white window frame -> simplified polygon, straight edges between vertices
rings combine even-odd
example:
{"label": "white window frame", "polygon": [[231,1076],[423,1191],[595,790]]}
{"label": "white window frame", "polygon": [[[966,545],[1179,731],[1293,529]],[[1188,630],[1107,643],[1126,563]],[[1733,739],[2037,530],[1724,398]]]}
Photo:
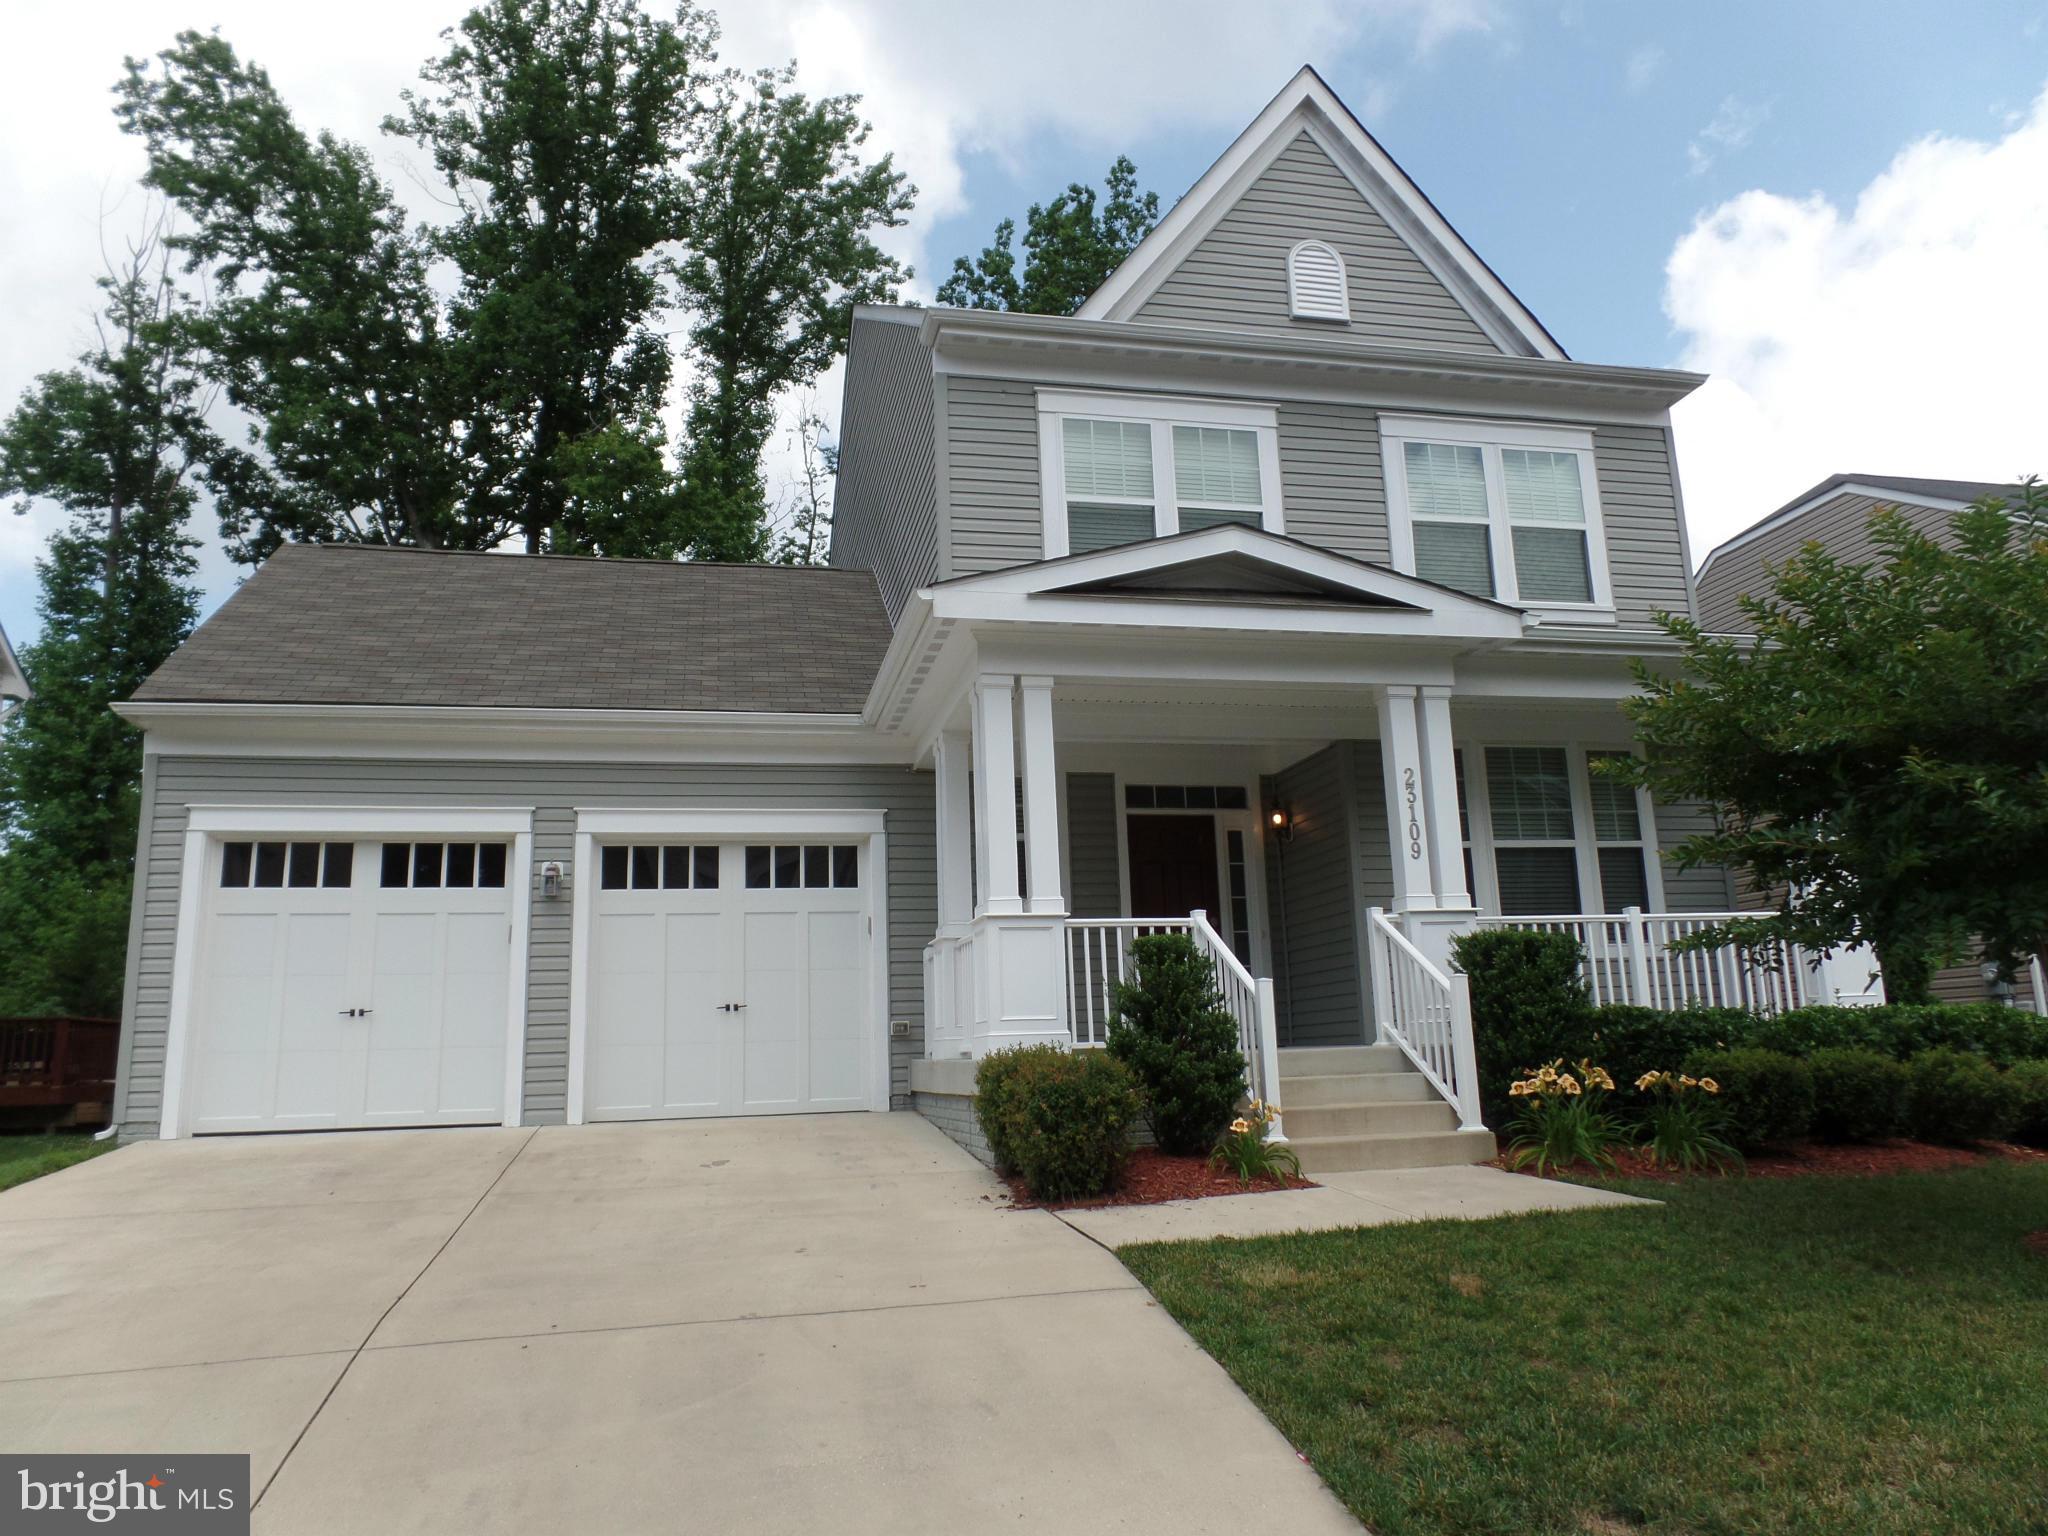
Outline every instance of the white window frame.
{"label": "white window frame", "polygon": [[1249,431],[1256,433],[1261,496],[1260,525],[1268,533],[1285,534],[1277,434],[1277,411],[1273,406],[1171,397],[1040,389],[1037,399],[1043,514],[1043,557],[1060,558],[1070,554],[1062,424],[1068,417],[1136,423],[1150,427],[1152,448],[1154,536],[1164,538],[1179,532],[1172,435],[1174,426],[1206,426]]}
{"label": "white window frame", "polygon": [[[1381,415],[1380,428],[1393,565],[1406,574],[1416,573],[1413,530],[1406,473],[1405,445],[1411,442],[1474,446],[1481,450],[1489,512],[1488,527],[1496,600],[1525,608],[1543,618],[1582,623],[1613,623],[1615,618],[1592,429],[1500,420]],[[1570,453],[1577,457],[1586,517],[1585,527],[1592,601],[1582,603],[1521,599],[1501,461],[1503,448]]]}
{"label": "white window frame", "polygon": [[[1589,760],[1593,756],[1631,751],[1625,746],[1592,743],[1459,737],[1457,744],[1462,760],[1470,836],[1467,846],[1472,855],[1474,899],[1483,915],[1502,915],[1485,759],[1489,748],[1561,747],[1565,750],[1574,829],[1571,844],[1575,854],[1581,913],[1527,914],[1537,916],[1597,916],[1603,904],[1597,855],[1600,848],[1636,846],[1628,843],[1599,843],[1594,825]],[[1635,787],[1646,880],[1647,911],[1665,910],[1661,849],[1650,791],[1641,785]],[[1509,847],[1565,846],[1565,839],[1513,841]]]}

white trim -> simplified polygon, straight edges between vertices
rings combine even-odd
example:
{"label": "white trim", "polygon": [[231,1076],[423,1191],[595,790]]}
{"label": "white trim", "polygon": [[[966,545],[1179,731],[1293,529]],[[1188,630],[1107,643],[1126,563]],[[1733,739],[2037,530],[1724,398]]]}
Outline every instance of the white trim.
{"label": "white trim", "polygon": [[574,860],[564,887],[572,898],[569,1012],[565,1117],[570,1126],[586,1123],[591,926],[596,894],[596,849],[599,837],[697,837],[729,842],[751,838],[842,837],[865,840],[866,862],[863,885],[871,931],[870,978],[873,1049],[868,1108],[884,1113],[890,1109],[891,1035],[886,812],[878,810],[808,810],[781,808],[658,808],[578,807],[575,812]]}
{"label": "white trim", "polygon": [[1458,234],[1312,68],[1302,68],[1077,312],[1078,319],[1129,320],[1301,130],[1310,132],[1356,188],[1504,351],[1560,360],[1565,354],[1531,313]]}
{"label": "white trim", "polygon": [[[1392,562],[1397,569],[1412,574],[1416,567],[1413,526],[1406,475],[1406,443],[1451,443],[1480,449],[1486,482],[1491,560],[1497,601],[1512,604],[1542,619],[1571,623],[1614,623],[1615,612],[1593,431],[1546,423],[1393,415],[1380,417],[1381,448]],[[1507,448],[1571,454],[1576,458],[1585,517],[1584,527],[1592,601],[1584,603],[1521,599],[1513,543],[1514,522],[1506,501],[1500,452]]]}
{"label": "white trim", "polygon": [[1047,560],[1068,557],[1070,546],[1066,491],[1063,423],[1070,418],[1141,423],[1150,429],[1153,488],[1151,502],[1155,537],[1168,538],[1181,532],[1172,433],[1174,426],[1210,426],[1255,433],[1261,492],[1260,529],[1271,534],[1286,533],[1277,436],[1277,408],[1272,405],[1168,396],[1041,388],[1036,392],[1041,485],[1043,555]]}
{"label": "white trim", "polygon": [[[514,1128],[522,1120],[533,870],[532,829],[534,807],[452,808],[214,804],[191,806],[184,841],[159,1108],[159,1139],[184,1137],[189,1116],[184,1102],[187,1061],[196,1043],[194,1012],[198,947],[203,925],[205,881],[213,845],[234,834],[375,839],[380,836],[509,836],[507,895],[511,930],[509,943],[505,1099],[500,1122]],[[524,880],[513,879],[513,871],[524,871]]]}
{"label": "white trim", "polygon": [[33,697],[33,689],[9,641],[4,629],[0,629],[0,704],[9,699],[24,702]]}
{"label": "white trim", "polygon": [[[1327,241],[1320,239],[1306,239],[1296,243],[1287,255],[1287,274],[1290,316],[1296,319],[1347,324],[1351,318],[1348,288],[1347,264],[1341,251]],[[1335,263],[1337,294],[1334,308],[1319,307],[1316,300],[1304,300],[1299,287],[1299,262],[1304,253],[1312,250],[1325,254]]]}

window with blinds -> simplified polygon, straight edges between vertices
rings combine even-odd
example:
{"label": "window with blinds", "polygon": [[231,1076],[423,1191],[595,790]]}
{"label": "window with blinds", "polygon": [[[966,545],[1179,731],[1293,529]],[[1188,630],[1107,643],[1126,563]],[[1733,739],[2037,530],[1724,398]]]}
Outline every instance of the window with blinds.
{"label": "window with blinds", "polygon": [[1588,758],[1590,798],[1603,911],[1616,914],[1631,906],[1642,908],[1651,904],[1647,862],[1651,855],[1636,787],[1597,770],[1602,758],[1625,756],[1618,753],[1589,753]]}
{"label": "window with blinds", "polygon": [[1172,430],[1175,495],[1178,530],[1184,532],[1230,522],[1258,528],[1262,524],[1263,500],[1256,431],[1218,427],[1175,425]]}
{"label": "window with blinds", "polygon": [[1481,450],[1469,445],[1411,442],[1403,445],[1417,576],[1482,597],[1494,596],[1487,489]]}
{"label": "window with blinds", "polygon": [[1501,450],[1503,492],[1511,535],[1519,596],[1526,601],[1592,602],[1593,590],[1578,456],[1574,453],[1505,448]]}
{"label": "window with blinds", "polygon": [[1151,425],[1141,422],[1070,418],[1061,423],[1069,550],[1075,554],[1151,538],[1156,531],[1154,473]]}
{"label": "window with blinds", "polygon": [[1568,755],[1563,747],[1514,746],[1486,748],[1486,786],[1500,908],[1505,915],[1569,914],[1580,911],[1578,860]]}

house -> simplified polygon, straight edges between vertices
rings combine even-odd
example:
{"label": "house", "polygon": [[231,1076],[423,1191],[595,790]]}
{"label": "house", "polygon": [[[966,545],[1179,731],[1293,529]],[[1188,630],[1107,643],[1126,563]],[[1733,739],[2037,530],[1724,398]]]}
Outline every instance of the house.
{"label": "house", "polygon": [[125,707],[147,733],[142,845],[117,1118],[126,1135],[919,1108],[970,1145],[973,1060],[1022,1041],[1100,1042],[1112,984],[1140,931],[1181,928],[1210,953],[1263,1096],[1289,1105],[1286,1127],[1311,1168],[1483,1158],[1463,980],[1448,970],[1449,941],[1482,920],[1568,926],[1587,939],[1602,995],[1665,1003],[1809,994],[1818,981],[1662,947],[1733,900],[1722,871],[1678,871],[1659,856],[1699,818],[1594,771],[1602,755],[1629,752],[1629,661],[1674,653],[1654,616],[1694,605],[1668,413],[1697,375],[1575,362],[1310,69],[1299,73],[1075,317],[864,307],[851,327],[831,568],[805,570],[301,547],[283,549]]}
{"label": "house", "polygon": [[[1987,495],[2014,499],[2018,486],[1976,481],[1843,473],[1828,478],[1709,552],[1696,577],[1699,620],[1710,632],[1747,634],[1753,627],[1739,605],[1742,596],[1768,591],[1770,568],[1780,566],[1808,544],[1821,544],[1840,559],[1870,559],[1877,553],[1867,531],[1871,516],[1884,508],[1896,509],[1920,532],[1940,535],[1956,512]],[[1972,1002],[1996,998],[2048,1012],[2048,996],[2038,962],[2007,991],[1977,963],[1952,966],[1937,973],[1931,986],[1941,1001]]]}
{"label": "house", "polygon": [[30,684],[3,629],[0,629],[0,717],[15,705],[32,697]]}

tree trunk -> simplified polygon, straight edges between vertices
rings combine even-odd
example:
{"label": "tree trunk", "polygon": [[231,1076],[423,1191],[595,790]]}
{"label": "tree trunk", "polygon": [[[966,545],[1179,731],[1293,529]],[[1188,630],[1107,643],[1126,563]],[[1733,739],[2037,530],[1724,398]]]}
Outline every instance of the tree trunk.
{"label": "tree trunk", "polygon": [[1873,943],[1883,981],[1887,1002],[1895,1004],[1925,1004],[1933,1001],[1931,986],[1934,970],[1923,949],[1906,942],[1881,943]]}

